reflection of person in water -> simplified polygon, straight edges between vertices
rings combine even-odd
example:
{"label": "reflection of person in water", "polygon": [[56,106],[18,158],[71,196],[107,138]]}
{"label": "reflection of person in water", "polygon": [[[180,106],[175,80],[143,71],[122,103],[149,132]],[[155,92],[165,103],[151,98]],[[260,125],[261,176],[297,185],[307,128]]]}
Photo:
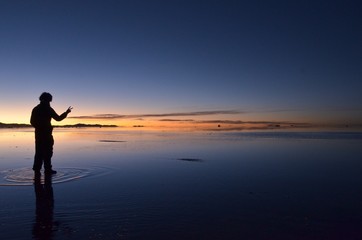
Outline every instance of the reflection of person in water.
{"label": "reflection of person in water", "polygon": [[52,118],[58,121],[65,119],[72,109],[70,106],[64,113],[59,116],[50,105],[51,100],[52,102],[52,97],[51,93],[43,92],[39,98],[40,102],[32,111],[31,118],[31,124],[35,129],[35,144],[36,146],[34,160],[33,169],[37,174],[41,169],[44,161],[45,173],[50,174],[54,174],[57,172],[52,169],[51,160],[53,153],[53,148],[54,140],[52,134],[53,128],[51,124],[51,120]]}
{"label": "reflection of person in water", "polygon": [[56,229],[58,224],[53,219],[54,200],[51,175],[45,175],[45,180],[43,185],[41,182],[41,174],[35,174],[34,182],[34,186],[36,197],[36,217],[35,222],[33,226],[33,239],[46,239],[48,240],[53,238],[53,234]]}

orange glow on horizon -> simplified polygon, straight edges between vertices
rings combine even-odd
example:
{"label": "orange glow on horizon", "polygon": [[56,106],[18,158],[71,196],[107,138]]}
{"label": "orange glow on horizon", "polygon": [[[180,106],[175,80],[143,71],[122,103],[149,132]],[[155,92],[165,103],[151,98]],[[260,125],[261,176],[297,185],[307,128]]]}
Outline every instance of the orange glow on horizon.
{"label": "orange glow on horizon", "polygon": [[[85,113],[80,114],[78,111],[74,111],[69,114],[69,117],[60,122],[52,120],[52,125],[60,126],[64,125],[85,124],[116,125],[121,128],[126,129],[161,130],[235,130],[292,129],[321,128],[321,129],[330,128],[336,128],[361,129],[362,123],[357,121],[348,121],[348,118],[344,119],[342,115],[336,116],[331,114],[328,119],[326,115],[324,119],[316,114],[296,113],[289,114],[281,113],[257,113],[245,114],[225,115],[221,114],[219,115],[187,116],[165,117],[148,117],[132,119],[133,118],[111,119],[101,119],[71,118],[72,116],[87,115],[93,115]],[[23,111],[8,110],[4,108],[0,109],[0,123],[7,123],[30,124],[31,108],[27,106]],[[54,109],[61,109],[57,105]]]}

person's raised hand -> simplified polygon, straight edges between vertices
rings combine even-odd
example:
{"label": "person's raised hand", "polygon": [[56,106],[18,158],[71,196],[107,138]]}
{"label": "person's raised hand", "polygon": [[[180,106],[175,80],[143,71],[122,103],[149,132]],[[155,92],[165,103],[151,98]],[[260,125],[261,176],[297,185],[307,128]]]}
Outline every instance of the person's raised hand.
{"label": "person's raised hand", "polygon": [[67,110],[66,113],[70,113],[72,111],[73,107],[70,106]]}

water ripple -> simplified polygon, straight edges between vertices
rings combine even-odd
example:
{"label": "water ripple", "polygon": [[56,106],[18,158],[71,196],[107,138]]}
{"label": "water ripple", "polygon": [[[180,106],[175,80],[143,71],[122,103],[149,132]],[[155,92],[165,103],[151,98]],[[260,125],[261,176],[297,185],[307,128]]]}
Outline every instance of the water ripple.
{"label": "water ripple", "polygon": [[[105,170],[107,169],[95,167],[93,168],[56,168],[58,174],[52,175],[52,184],[63,183],[78,180],[87,177],[93,177],[105,174]],[[19,168],[17,169],[12,169],[0,171],[0,186],[29,186],[33,185],[34,181],[34,171],[30,168]],[[44,174],[42,174],[42,181],[44,181]]]}

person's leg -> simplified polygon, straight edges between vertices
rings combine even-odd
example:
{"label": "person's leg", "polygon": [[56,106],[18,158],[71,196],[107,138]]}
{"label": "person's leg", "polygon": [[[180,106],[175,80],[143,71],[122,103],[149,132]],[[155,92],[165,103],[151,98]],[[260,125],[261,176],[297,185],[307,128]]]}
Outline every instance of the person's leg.
{"label": "person's leg", "polygon": [[53,155],[53,150],[54,140],[52,135],[49,135],[46,142],[44,152],[44,166],[45,172],[55,174],[56,172],[57,171],[53,171],[52,168],[51,159]]}
{"label": "person's leg", "polygon": [[32,169],[35,171],[40,171],[42,167],[43,155],[43,142],[41,136],[37,135],[36,134],[35,141],[35,153],[33,167]]}

